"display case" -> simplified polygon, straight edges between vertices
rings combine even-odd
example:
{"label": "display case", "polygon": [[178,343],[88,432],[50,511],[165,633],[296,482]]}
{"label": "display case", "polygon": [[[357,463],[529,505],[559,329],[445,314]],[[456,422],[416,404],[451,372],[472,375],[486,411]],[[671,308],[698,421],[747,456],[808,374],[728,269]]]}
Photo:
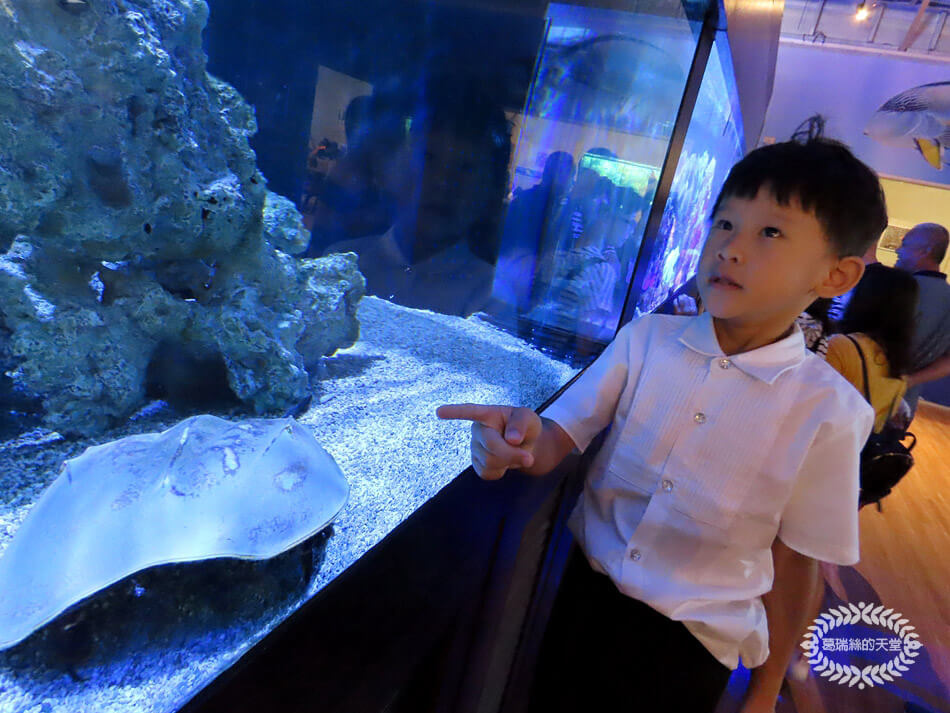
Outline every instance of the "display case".
{"label": "display case", "polygon": [[[458,700],[498,709],[506,676],[550,531],[551,508],[562,508],[560,485],[511,476],[493,489],[471,475],[467,424],[438,420],[436,406],[459,401],[543,407],[608,342],[631,307],[647,312],[692,272],[709,202],[744,143],[720,7],[695,0],[621,0],[591,3],[246,0],[6,0],[0,3],[0,526],[0,712],[205,711],[272,705],[256,696],[298,685],[300,697],[324,696],[320,710],[400,710],[393,700]],[[475,620],[503,610],[498,631]]]}
{"label": "display case", "polygon": [[653,311],[697,273],[700,255],[712,217],[711,212],[717,196],[731,167],[745,154],[744,134],[727,35],[720,30],[716,36],[703,76],[695,106],[673,176],[671,189],[665,202],[658,231],[641,254],[633,292],[636,301],[635,316]]}
{"label": "display case", "polygon": [[[503,232],[493,291],[494,311],[536,344],[569,358],[589,358],[603,346],[616,330],[680,107],[694,60],[706,6],[686,5],[678,12],[636,12],[551,3],[546,12],[547,27],[536,76],[517,124],[520,129],[514,160],[516,181]],[[571,180],[561,180],[556,170],[572,172]],[[538,179],[529,187],[530,174]]]}

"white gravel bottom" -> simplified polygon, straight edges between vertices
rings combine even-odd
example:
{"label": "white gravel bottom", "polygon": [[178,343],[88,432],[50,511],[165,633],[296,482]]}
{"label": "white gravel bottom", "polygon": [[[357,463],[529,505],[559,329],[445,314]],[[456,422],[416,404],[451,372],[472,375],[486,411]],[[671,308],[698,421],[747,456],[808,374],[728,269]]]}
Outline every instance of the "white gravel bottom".
{"label": "white gravel bottom", "polygon": [[[98,665],[74,668],[86,680],[78,684],[59,666],[23,667],[31,652],[0,652],[0,713],[174,712],[313,595],[364,554],[469,465],[469,424],[437,420],[435,410],[439,404],[457,402],[514,404],[536,408],[576,373],[576,369],[554,360],[476,317],[460,318],[405,308],[368,296],[360,304],[361,339],[353,346],[325,360],[309,411],[299,417],[337,461],[351,485],[350,497],[327,542],[323,564],[303,596],[278,606],[262,606],[256,614],[216,629],[194,630],[111,660],[100,653]],[[47,431],[0,443],[0,557],[34,502],[54,478],[63,459],[77,455],[94,441],[66,441]],[[137,432],[161,430],[181,419],[163,408],[112,433],[100,443]]]}

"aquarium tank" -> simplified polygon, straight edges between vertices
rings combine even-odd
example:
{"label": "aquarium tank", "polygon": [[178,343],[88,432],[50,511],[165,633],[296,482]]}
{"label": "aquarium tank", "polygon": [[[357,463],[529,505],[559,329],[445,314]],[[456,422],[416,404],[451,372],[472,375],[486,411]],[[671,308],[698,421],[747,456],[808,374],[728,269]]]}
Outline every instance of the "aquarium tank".
{"label": "aquarium tank", "polygon": [[551,3],[546,12],[547,27],[535,77],[522,112],[514,118],[520,130],[514,158],[515,185],[503,228],[493,293],[495,312],[517,326],[518,332],[557,353],[578,355],[578,339],[606,343],[616,329],[696,49],[703,13],[675,16]]}
{"label": "aquarium tank", "polygon": [[695,275],[712,216],[711,212],[719,191],[732,167],[745,153],[744,136],[727,38],[724,32],[718,32],[708,60],[693,113],[674,175],[671,189],[663,210],[660,226],[649,250],[642,255],[640,273],[637,277],[636,315],[653,311]]}
{"label": "aquarium tank", "polygon": [[[435,417],[437,405],[454,402],[508,403],[539,408],[591,360],[616,331],[626,299],[647,311],[691,272],[711,196],[743,146],[730,69],[720,40],[702,76],[693,61],[709,6],[693,0],[631,0],[610,5],[527,2],[460,3],[406,0],[0,0],[0,590],[0,712],[168,712],[178,710],[360,558],[469,466],[469,429]],[[678,166],[663,237],[644,236],[687,85],[701,76],[703,88]]]}

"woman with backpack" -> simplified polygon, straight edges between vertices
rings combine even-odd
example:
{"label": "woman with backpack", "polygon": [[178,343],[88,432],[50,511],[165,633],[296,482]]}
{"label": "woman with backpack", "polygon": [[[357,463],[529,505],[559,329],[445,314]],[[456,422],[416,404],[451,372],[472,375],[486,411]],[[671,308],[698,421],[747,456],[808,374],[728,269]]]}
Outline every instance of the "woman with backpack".
{"label": "woman with backpack", "polygon": [[918,298],[918,284],[909,273],[877,263],[867,266],[863,277],[854,290],[835,334],[829,341],[826,360],[861,393],[866,395],[876,413],[874,433],[881,433],[887,423],[898,411],[907,386],[903,377],[909,369],[911,339],[914,332]]}

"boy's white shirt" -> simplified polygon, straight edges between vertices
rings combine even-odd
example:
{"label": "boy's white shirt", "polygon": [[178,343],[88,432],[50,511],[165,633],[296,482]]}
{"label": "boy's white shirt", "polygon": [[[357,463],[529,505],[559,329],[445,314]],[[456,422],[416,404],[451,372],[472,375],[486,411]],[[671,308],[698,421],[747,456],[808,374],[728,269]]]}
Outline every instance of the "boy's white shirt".
{"label": "boy's white shirt", "polygon": [[875,414],[860,394],[829,365],[805,349],[801,330],[759,349],[726,357],[719,346],[710,314],[693,317],[647,315],[624,326],[598,359],[542,415],[560,424],[581,451],[608,425],[612,427],[588,474],[584,489],[568,525],[594,568],[610,576],[620,590],[684,625],[723,665],[735,670],[740,656],[746,668],[761,665],[768,657],[768,627],[761,595],[771,590],[774,572],[770,549],[776,535],[792,549],[819,560],[850,566],[859,560],[858,517],[859,453],[872,429]]}

